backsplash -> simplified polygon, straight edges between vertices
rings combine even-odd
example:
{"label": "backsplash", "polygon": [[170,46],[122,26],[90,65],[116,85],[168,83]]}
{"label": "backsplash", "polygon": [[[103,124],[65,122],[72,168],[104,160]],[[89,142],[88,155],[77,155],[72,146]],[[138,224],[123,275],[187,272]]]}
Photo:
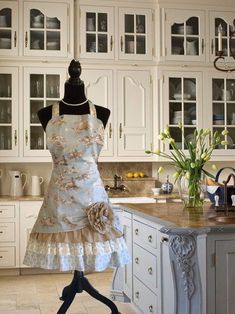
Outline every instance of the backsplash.
{"label": "backsplash", "polygon": [[[139,194],[151,193],[151,187],[160,187],[162,183],[166,181],[167,174],[169,176],[169,181],[174,184],[174,190],[177,191],[177,187],[174,183],[173,175],[175,171],[174,167],[168,163],[164,162],[157,162],[153,163],[149,162],[144,162],[140,163],[136,162],[125,162],[121,163],[115,162],[114,163],[109,162],[105,163],[99,163],[98,166],[104,185],[114,186],[114,182],[113,178],[115,174],[123,177],[123,183],[127,188],[130,193],[136,194],[141,193]],[[44,181],[41,186],[42,188],[42,196],[47,188],[51,173],[52,167],[52,163],[5,163],[0,165],[0,169],[3,171],[2,178],[0,178],[0,195],[9,195],[10,183],[9,170],[17,170],[26,173],[28,180],[24,191],[24,195],[31,195],[31,175],[44,177]],[[141,172],[145,174],[146,178],[129,179],[125,176],[129,172]],[[235,168],[235,162],[215,162],[218,169],[229,166]],[[207,164],[206,170],[214,174],[218,171],[216,171],[211,169],[212,162]],[[226,170],[221,175],[220,182],[226,178],[230,170]],[[158,170],[160,166],[164,166],[165,171],[159,174]]]}

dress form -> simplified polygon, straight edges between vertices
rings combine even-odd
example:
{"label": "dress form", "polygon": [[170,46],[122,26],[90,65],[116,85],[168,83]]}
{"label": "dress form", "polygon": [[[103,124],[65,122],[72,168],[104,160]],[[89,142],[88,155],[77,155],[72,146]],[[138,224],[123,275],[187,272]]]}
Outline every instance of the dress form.
{"label": "dress form", "polygon": [[[83,82],[80,78],[81,72],[81,67],[79,61],[72,60],[69,66],[68,70],[70,77],[65,83],[64,88],[64,98],[60,101],[59,106],[60,115],[67,114],[78,115],[89,114],[89,103],[86,97],[85,92],[85,87]],[[48,106],[43,108],[38,111],[38,117],[42,125],[44,130],[46,130],[47,123],[51,119],[52,115],[52,106]],[[106,108],[101,106],[95,105],[97,116],[97,118],[101,120],[105,128],[108,121],[110,114],[110,110]]]}

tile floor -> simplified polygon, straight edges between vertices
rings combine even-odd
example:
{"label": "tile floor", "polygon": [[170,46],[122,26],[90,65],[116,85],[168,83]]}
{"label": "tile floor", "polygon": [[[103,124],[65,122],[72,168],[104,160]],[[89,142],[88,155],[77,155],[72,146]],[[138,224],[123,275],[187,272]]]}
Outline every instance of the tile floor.
{"label": "tile floor", "polygon": [[[56,314],[61,304],[59,297],[64,286],[66,286],[71,280],[73,274],[45,274],[41,275],[34,275],[14,276],[0,277],[0,314]],[[66,314],[110,314],[110,309],[101,303],[94,299],[84,291],[82,294],[77,294],[72,304]],[[111,283],[112,273],[108,271],[103,273],[90,274],[86,275],[91,284],[101,293],[109,297],[109,290]],[[119,310],[122,314],[139,314],[131,304],[127,304],[116,302]]]}

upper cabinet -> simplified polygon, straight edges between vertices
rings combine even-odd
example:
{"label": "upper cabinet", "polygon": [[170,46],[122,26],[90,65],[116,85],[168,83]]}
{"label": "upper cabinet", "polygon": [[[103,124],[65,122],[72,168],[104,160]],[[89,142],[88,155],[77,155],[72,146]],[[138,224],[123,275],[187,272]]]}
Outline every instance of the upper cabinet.
{"label": "upper cabinet", "polygon": [[[234,30],[233,21],[235,16],[234,12],[217,12],[214,11],[210,12],[210,61],[213,61],[218,53],[218,38],[219,38],[218,34],[218,30],[221,29],[222,35],[222,48],[224,58],[225,56],[225,61],[228,62],[234,60],[231,56],[230,49],[231,48],[234,52],[235,50],[235,38],[233,38],[230,43],[229,40],[229,32]],[[229,46],[231,43],[231,47]]]}
{"label": "upper cabinet", "polygon": [[166,59],[171,60],[205,61],[205,16],[204,11],[190,10],[165,9],[165,42],[166,52],[165,50]]}
{"label": "upper cabinet", "polygon": [[62,57],[66,58],[72,56],[73,44],[71,38],[72,34],[71,21],[71,14],[70,16],[72,2],[70,1],[59,2],[13,1],[4,1],[0,3],[0,56],[45,57]]}
{"label": "upper cabinet", "polygon": [[80,37],[81,41],[80,46],[80,57],[84,58],[113,59],[140,60],[152,60],[152,55],[153,36],[152,33],[152,9],[128,8],[123,8],[87,6],[80,6]]}

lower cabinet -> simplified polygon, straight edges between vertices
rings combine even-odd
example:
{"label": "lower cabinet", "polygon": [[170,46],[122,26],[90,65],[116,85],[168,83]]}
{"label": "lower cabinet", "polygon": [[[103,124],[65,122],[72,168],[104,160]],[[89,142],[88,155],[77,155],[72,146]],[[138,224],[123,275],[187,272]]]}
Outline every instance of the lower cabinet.
{"label": "lower cabinet", "polygon": [[18,202],[1,202],[0,205],[0,268],[14,268],[19,267],[19,206]]}
{"label": "lower cabinet", "polygon": [[0,202],[0,268],[19,268],[26,267],[23,263],[23,261],[29,235],[36,220],[40,208],[42,204],[42,201],[17,201],[15,202],[8,201],[4,202]]}
{"label": "lower cabinet", "polygon": [[42,202],[40,201],[32,201],[34,202],[28,201],[21,201],[20,204],[20,266],[21,268],[26,267],[23,263],[25,253],[30,234],[34,224],[36,221]]}

